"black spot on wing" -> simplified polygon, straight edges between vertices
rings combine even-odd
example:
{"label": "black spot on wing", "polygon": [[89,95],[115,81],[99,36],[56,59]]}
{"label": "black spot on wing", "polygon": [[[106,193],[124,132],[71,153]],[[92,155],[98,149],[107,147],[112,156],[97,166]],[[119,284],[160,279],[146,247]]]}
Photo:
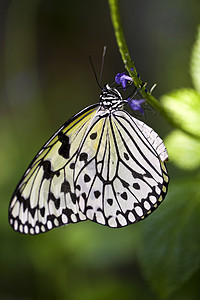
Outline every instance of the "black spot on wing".
{"label": "black spot on wing", "polygon": [[75,169],[75,163],[72,163],[69,165],[70,169]]}
{"label": "black spot on wing", "polygon": [[109,198],[108,200],[107,198],[107,202],[111,207],[113,203],[113,199]]}
{"label": "black spot on wing", "polygon": [[70,183],[68,181],[64,181],[61,186],[61,192],[63,192],[65,194],[71,191]]}
{"label": "black spot on wing", "polygon": [[31,209],[30,208],[29,212],[32,216],[33,219],[35,217],[35,215],[37,208],[36,207]]}
{"label": "black spot on wing", "polygon": [[84,200],[88,200],[87,199],[86,193],[83,193],[81,194]]}
{"label": "black spot on wing", "polygon": [[123,192],[121,195],[121,197],[125,200],[127,200],[128,197],[126,192]]}
{"label": "black spot on wing", "polygon": [[124,153],[124,158],[127,160],[129,160],[129,155],[126,153]]}
{"label": "black spot on wing", "polygon": [[41,162],[41,167],[42,165],[44,173],[43,175],[43,179],[49,179],[53,178],[54,174],[55,175],[59,176],[60,172],[58,171],[52,171],[51,168],[51,162],[49,160],[45,160]]}
{"label": "black spot on wing", "polygon": [[90,181],[91,179],[89,175],[85,174],[84,176],[84,180],[86,183]]}
{"label": "black spot on wing", "polygon": [[81,186],[80,185],[76,185],[75,187],[79,192],[81,190]]}
{"label": "black spot on wing", "polygon": [[72,202],[75,204],[76,204],[77,200],[77,198],[75,194],[73,193],[70,194]]}
{"label": "black spot on wing", "polygon": [[70,208],[66,208],[62,210],[63,215],[64,213],[69,219],[73,213],[74,214],[73,210],[69,209]]}
{"label": "black spot on wing", "polygon": [[49,200],[52,200],[53,201],[56,208],[57,209],[59,209],[60,205],[60,198],[56,199],[58,198],[55,198],[54,194],[50,192],[49,195]]}
{"label": "black spot on wing", "polygon": [[136,178],[143,180],[145,178],[143,177],[152,178],[152,176],[147,170],[145,174],[142,174],[137,172],[133,170],[132,171],[132,175],[135,179]]}
{"label": "black spot on wing", "polygon": [[140,185],[137,183],[133,183],[133,188],[137,190],[139,190],[140,189]]}
{"label": "black spot on wing", "polygon": [[95,140],[97,137],[97,132],[94,132],[96,133],[92,133],[90,136],[90,139]]}
{"label": "black spot on wing", "polygon": [[44,207],[40,209],[41,216],[44,217],[45,213],[45,208]]}
{"label": "black spot on wing", "polygon": [[87,162],[88,156],[88,154],[84,152],[80,154],[79,160],[82,161]]}
{"label": "black spot on wing", "polygon": [[64,158],[67,159],[69,158],[70,148],[71,146],[69,142],[69,137],[62,132],[59,132],[58,135],[58,139],[61,143],[61,145],[58,151],[59,155],[60,155]]}
{"label": "black spot on wing", "polygon": [[99,198],[100,194],[101,195],[100,191],[96,190],[95,192],[94,190],[94,194],[95,198]]}
{"label": "black spot on wing", "polygon": [[121,183],[122,183],[123,187],[128,188],[129,187],[129,183],[128,183],[122,179],[120,179]]}
{"label": "black spot on wing", "polygon": [[30,201],[28,201],[29,199],[30,198],[26,199],[22,196],[20,191],[18,189],[15,194],[17,198],[17,199],[20,203],[21,204],[22,202],[23,206],[25,212],[26,208],[29,208],[30,207],[29,204]]}

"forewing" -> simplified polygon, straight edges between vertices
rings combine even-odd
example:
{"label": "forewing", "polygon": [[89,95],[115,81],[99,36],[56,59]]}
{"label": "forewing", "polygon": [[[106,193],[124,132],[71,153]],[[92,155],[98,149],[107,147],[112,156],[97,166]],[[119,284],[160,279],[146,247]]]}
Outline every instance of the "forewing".
{"label": "forewing", "polygon": [[14,230],[24,233],[37,234],[52,229],[52,228],[73,222],[77,222],[86,218],[80,210],[77,204],[77,199],[75,194],[74,181],[74,176],[75,162],[79,152],[79,148],[92,121],[97,112],[97,105],[92,105],[72,118],[59,129],[38,153],[30,165],[16,189],[11,200],[9,208],[9,221]]}

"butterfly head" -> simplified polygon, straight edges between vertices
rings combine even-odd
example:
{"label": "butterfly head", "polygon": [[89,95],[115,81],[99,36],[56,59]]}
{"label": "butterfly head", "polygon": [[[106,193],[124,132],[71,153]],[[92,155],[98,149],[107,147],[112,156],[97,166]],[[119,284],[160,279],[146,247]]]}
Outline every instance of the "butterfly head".
{"label": "butterfly head", "polygon": [[122,106],[124,102],[121,95],[117,89],[116,88],[112,88],[107,84],[102,88],[102,92],[100,96],[100,104],[102,108],[111,110],[122,107]]}

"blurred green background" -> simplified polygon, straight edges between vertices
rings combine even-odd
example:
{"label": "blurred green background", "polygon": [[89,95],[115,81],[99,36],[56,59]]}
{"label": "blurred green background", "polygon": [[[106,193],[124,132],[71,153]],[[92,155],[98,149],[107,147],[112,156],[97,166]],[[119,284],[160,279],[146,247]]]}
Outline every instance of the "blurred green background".
{"label": "blurred green background", "polygon": [[[199,156],[200,152],[199,141],[190,141],[198,159],[192,165],[190,152],[178,164],[177,145],[182,149],[185,145],[182,139],[167,136],[171,161],[167,165],[171,179],[169,191],[164,204],[147,219],[137,224],[120,229],[109,229],[91,222],[84,222],[59,228],[38,236],[24,236],[13,231],[8,223],[7,214],[10,198],[23,173],[33,157],[50,136],[70,117],[88,105],[97,102],[100,93],[89,62],[88,55],[92,56],[97,73],[99,73],[103,46],[108,45],[103,76],[103,83],[113,82],[116,73],[124,71],[120,55],[116,44],[107,1],[27,0],[0,0],[0,169],[0,299],[67,299],[71,300],[86,299],[164,299],[200,299],[200,232]],[[154,96],[159,97],[176,89],[193,87],[192,79],[190,75],[190,59],[200,19],[200,0],[138,1],[124,0],[120,2],[123,25],[131,56],[143,81],[148,82],[148,89],[157,81]],[[143,120],[152,127],[164,138],[173,128],[156,112],[149,108]]]}

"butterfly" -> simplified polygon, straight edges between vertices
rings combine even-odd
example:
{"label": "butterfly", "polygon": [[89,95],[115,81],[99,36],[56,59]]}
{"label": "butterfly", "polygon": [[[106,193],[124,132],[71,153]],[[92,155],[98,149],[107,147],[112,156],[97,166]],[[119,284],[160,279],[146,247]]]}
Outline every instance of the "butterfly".
{"label": "butterfly", "polygon": [[99,102],[84,109],[67,121],[49,140],[42,148],[35,157],[24,174],[13,194],[9,208],[9,222],[15,231],[26,234],[37,234],[45,232],[55,227],[86,220],[90,220],[114,228],[123,227],[141,220],[145,218],[158,207],[165,197],[168,188],[169,178],[165,164],[168,159],[168,154],[162,140],[154,130],[128,113],[123,107],[128,101],[123,99],[119,89],[106,84],[102,89]]}

